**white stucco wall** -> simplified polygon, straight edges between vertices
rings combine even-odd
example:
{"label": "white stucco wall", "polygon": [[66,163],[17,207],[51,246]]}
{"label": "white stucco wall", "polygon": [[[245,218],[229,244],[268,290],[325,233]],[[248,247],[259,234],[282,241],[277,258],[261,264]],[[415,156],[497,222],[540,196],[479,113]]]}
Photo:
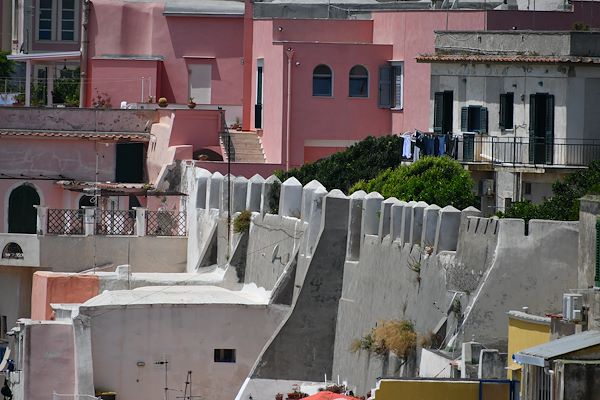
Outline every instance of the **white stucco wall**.
{"label": "white stucco wall", "polygon": [[[164,366],[154,364],[168,359],[168,388],[183,390],[187,371],[192,371],[192,395],[200,395],[204,399],[233,399],[244,381],[261,350],[282,318],[283,309],[241,300],[238,304],[224,304],[220,294],[211,301],[199,295],[198,302],[207,300],[210,304],[185,304],[190,295],[184,292],[197,290],[190,288],[181,288],[182,304],[159,304],[151,300],[149,304],[135,304],[146,300],[125,296],[125,305],[114,304],[83,309],[82,312],[92,315],[91,331],[94,384],[96,390],[115,391],[119,400],[132,400],[162,398],[165,377]],[[214,363],[214,349],[236,349],[236,363]],[[157,300],[174,303],[174,296]],[[170,392],[169,397],[182,396],[177,392]],[[137,366],[140,361],[145,366]]]}

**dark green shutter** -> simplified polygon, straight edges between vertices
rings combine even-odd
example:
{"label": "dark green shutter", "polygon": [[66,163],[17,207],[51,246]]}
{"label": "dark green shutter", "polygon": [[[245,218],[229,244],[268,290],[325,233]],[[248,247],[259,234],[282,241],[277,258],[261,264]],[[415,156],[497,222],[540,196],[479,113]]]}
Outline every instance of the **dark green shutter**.
{"label": "dark green shutter", "polygon": [[504,110],[505,110],[504,128],[507,129],[514,129],[514,93],[511,92],[506,94],[506,98]]}
{"label": "dark green shutter", "polygon": [[506,123],[506,111],[507,95],[505,94],[500,94],[499,111],[499,125],[500,129],[505,129]]}
{"label": "dark green shutter", "polygon": [[444,106],[444,92],[436,92],[434,95],[434,125],[433,123],[434,132],[441,133],[442,129]]}
{"label": "dark green shutter", "polygon": [[383,65],[379,67],[379,91],[378,106],[381,108],[392,108],[392,92],[391,87],[392,71],[392,67],[388,65]]}
{"label": "dark green shutter", "polygon": [[481,107],[479,111],[480,124],[479,125],[479,133],[487,133],[488,129],[488,112],[487,108],[483,107]]}
{"label": "dark green shutter", "polygon": [[545,136],[546,163],[547,164],[553,164],[553,146],[554,142],[553,138],[554,134],[554,96],[549,94],[546,98],[546,119],[545,123],[546,127]]}
{"label": "dark green shutter", "polygon": [[536,124],[536,97],[535,93],[530,95],[529,118],[529,162],[533,164],[535,161],[535,150],[536,140],[535,136]]}
{"label": "dark green shutter", "polygon": [[596,248],[595,271],[595,278],[594,276],[595,283],[595,287],[600,287],[600,218],[596,218]]}
{"label": "dark green shutter", "polygon": [[467,107],[462,107],[461,110],[461,131],[466,132],[467,132],[469,127],[468,124],[469,108]]}

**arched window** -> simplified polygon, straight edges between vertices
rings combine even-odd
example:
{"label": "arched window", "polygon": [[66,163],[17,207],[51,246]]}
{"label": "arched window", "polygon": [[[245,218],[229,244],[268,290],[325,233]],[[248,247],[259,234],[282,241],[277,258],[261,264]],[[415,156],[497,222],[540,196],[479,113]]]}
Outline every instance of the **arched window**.
{"label": "arched window", "polygon": [[332,73],[331,69],[327,65],[321,64],[316,67],[313,71],[313,96],[332,97]]}
{"label": "arched window", "polygon": [[357,65],[352,67],[349,73],[349,97],[368,97],[368,71],[363,65]]}
{"label": "arched window", "polygon": [[37,230],[37,212],[33,205],[40,205],[40,198],[35,188],[28,184],[23,184],[12,191],[9,197],[8,218],[8,233],[14,233],[35,234]]}
{"label": "arched window", "polygon": [[3,248],[1,257],[4,259],[22,259],[24,258],[22,249],[17,243],[11,242],[10,242]]}

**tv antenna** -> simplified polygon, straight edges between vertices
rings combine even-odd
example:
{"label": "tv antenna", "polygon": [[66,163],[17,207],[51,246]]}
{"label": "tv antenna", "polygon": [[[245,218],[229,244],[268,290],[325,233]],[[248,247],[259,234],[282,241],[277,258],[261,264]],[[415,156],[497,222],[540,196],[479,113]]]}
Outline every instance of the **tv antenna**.
{"label": "tv antenna", "polygon": [[[176,397],[177,399],[190,400],[196,399],[200,399],[203,397],[201,396],[193,396],[192,393],[192,372],[191,370],[187,372],[187,374],[185,384],[184,392],[183,396],[180,396]],[[188,393],[189,390],[189,395]]]}

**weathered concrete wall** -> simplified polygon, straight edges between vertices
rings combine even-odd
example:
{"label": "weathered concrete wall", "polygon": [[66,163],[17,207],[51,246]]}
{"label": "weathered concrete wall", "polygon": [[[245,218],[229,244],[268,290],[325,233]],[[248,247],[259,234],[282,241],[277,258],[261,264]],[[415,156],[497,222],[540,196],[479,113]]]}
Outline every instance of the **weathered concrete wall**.
{"label": "weathered concrete wall", "polygon": [[10,243],[15,243],[22,249],[22,258],[12,258],[2,257],[0,260],[0,265],[7,266],[21,266],[36,267],[40,266],[40,248],[38,236],[34,234],[4,234],[0,234],[0,251],[9,250],[5,247]]}
{"label": "weathered concrete wall", "polygon": [[587,288],[595,286],[596,242],[596,223],[597,219],[600,215],[600,196],[586,196],[580,200],[579,228],[578,281],[577,279],[578,288]]}
{"label": "weathered concrete wall", "polygon": [[559,389],[558,399],[565,400],[595,400],[600,392],[600,363],[594,361],[589,363],[583,362],[579,362],[559,361],[556,369],[561,372],[562,381],[558,383]]}
{"label": "weathered concrete wall", "polygon": [[79,131],[118,132],[145,132],[149,125],[158,120],[158,113],[153,110],[123,110],[119,109],[111,110],[96,109],[42,108],[19,108],[1,107],[0,112],[0,128],[7,129],[38,130]]}
{"label": "weathered concrete wall", "polygon": [[184,272],[186,264],[186,257],[187,237],[171,237],[89,236],[47,236],[40,237],[40,264],[44,269],[48,269],[58,272],[78,272],[93,268],[95,262],[97,267],[114,267],[118,265],[127,264],[132,265],[132,272]]}
{"label": "weathered concrete wall", "polygon": [[342,279],[346,250],[349,207],[349,199],[340,192],[334,190],[324,198],[322,226],[315,250],[310,260],[306,260],[308,264],[305,277],[291,313],[275,334],[261,355],[252,373],[252,378],[265,379],[285,379],[305,381],[320,381],[324,374],[331,376],[338,304],[342,290]]}
{"label": "weathered concrete wall", "polygon": [[[233,399],[241,386],[265,343],[281,321],[281,311],[271,307],[228,304],[184,305],[167,305],[129,306],[124,308],[110,309],[101,308],[85,311],[92,315],[91,332],[94,384],[96,390],[116,391],[120,399],[129,400],[153,397],[164,389],[164,366],[154,364],[168,359],[168,386],[173,389],[183,389],[187,371],[192,371],[193,394],[208,399]],[[214,349],[236,349],[235,363],[214,363]],[[144,366],[137,366],[137,362],[145,362]]]}
{"label": "weathered concrete wall", "polygon": [[13,327],[18,318],[26,318],[30,316],[31,309],[32,279],[33,274],[39,269],[26,267],[0,266],[0,315],[7,315],[7,323],[9,327]]}

